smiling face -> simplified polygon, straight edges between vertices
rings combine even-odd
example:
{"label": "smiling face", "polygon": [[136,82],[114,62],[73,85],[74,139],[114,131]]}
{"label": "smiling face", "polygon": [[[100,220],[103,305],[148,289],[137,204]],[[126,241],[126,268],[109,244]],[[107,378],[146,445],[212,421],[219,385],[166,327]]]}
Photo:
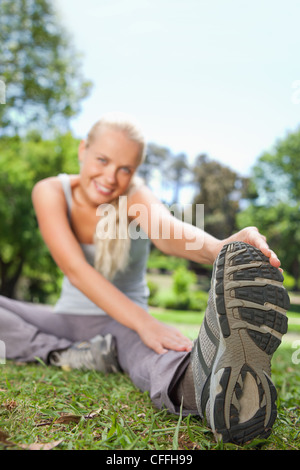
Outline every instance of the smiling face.
{"label": "smiling face", "polygon": [[136,169],[140,163],[140,156],[141,148],[138,143],[129,139],[124,132],[107,127],[103,130],[94,138],[90,144],[82,141],[79,148],[79,161],[81,162],[80,181],[80,186],[84,197],[92,205],[98,206],[98,205],[111,202],[127,191],[132,177]]}

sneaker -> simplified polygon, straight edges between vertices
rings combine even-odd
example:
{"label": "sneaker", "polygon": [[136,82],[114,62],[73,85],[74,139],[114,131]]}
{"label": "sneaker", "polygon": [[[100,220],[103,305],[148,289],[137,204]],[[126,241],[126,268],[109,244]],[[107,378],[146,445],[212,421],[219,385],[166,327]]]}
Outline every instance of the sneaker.
{"label": "sneaker", "polygon": [[95,370],[106,373],[122,371],[117,359],[117,354],[115,342],[113,336],[109,334],[104,337],[99,335],[89,341],[76,343],[66,350],[52,352],[49,359],[50,364],[67,369],[76,369]]}
{"label": "sneaker", "polygon": [[271,380],[271,357],[280,344],[282,336],[287,332],[287,321],[286,312],[289,307],[289,297],[282,285],[283,277],[279,270],[270,265],[268,258],[253,246],[240,242],[233,242],[223,247],[214,265],[208,304],[203,323],[192,351],[192,363],[197,407],[201,418],[205,417],[217,440],[239,444],[243,444],[255,438],[268,438],[277,415],[276,402],[277,396],[275,387]]}

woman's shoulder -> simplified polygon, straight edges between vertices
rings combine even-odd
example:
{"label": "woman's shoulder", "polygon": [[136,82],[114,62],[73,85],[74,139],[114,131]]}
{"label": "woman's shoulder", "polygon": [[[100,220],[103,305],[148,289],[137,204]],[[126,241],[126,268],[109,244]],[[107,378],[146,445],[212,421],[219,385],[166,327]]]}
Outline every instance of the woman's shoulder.
{"label": "woman's shoulder", "polygon": [[143,204],[147,205],[150,204],[150,205],[154,203],[159,204],[161,203],[160,199],[156,196],[154,192],[142,181],[132,187],[128,194],[128,205],[130,206],[134,204]]}
{"label": "woman's shoulder", "polygon": [[[49,209],[53,206],[57,208],[61,206],[65,209],[66,203],[66,199],[65,190],[62,183],[61,179],[59,175],[55,176],[48,177],[38,181],[33,187],[31,197],[32,197],[32,201],[36,210],[45,208]],[[70,190],[76,183],[76,175],[65,175],[70,177]]]}
{"label": "woman's shoulder", "polygon": [[46,193],[50,193],[59,192],[61,185],[61,184],[58,177],[56,176],[51,176],[53,177],[48,177],[38,181],[33,187],[32,192],[32,196],[35,197],[39,197]]}
{"label": "woman's shoulder", "polygon": [[49,193],[49,191],[50,191],[62,194],[62,179],[61,177],[63,176],[69,180],[69,183],[71,188],[77,184],[78,183],[79,175],[71,174],[73,175],[65,174],[60,174],[60,175],[48,177],[38,181],[34,186],[33,189],[33,193],[39,192],[40,194],[44,192],[45,191]]}

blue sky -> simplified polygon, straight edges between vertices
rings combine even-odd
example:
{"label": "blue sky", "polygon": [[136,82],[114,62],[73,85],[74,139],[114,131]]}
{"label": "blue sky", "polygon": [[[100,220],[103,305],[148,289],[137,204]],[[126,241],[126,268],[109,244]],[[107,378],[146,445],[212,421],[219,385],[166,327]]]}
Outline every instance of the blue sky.
{"label": "blue sky", "polygon": [[72,128],[77,136],[84,138],[92,124],[105,112],[119,110],[135,115],[145,130],[148,140],[170,148],[174,153],[185,152],[192,162],[196,155],[204,152],[246,176],[259,156],[274,145],[277,139],[286,137],[287,132],[296,130],[300,123],[300,34],[299,30],[300,0],[57,0],[53,0],[60,15],[61,21],[70,33],[77,50],[83,54],[82,64],[85,77],[92,80],[94,85],[91,95],[83,102],[81,114],[72,121]]}

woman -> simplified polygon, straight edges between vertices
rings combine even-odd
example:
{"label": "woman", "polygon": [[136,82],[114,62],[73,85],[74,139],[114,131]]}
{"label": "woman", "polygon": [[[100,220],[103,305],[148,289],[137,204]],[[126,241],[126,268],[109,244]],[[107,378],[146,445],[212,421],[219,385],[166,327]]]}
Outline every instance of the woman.
{"label": "woman", "polygon": [[[191,413],[206,417],[217,438],[242,443],[256,436],[268,436],[275,418],[275,389],[270,379],[270,359],[286,328],[284,312],[289,304],[282,283],[279,260],[269,248],[264,238],[255,227],[247,228],[225,240],[218,240],[198,228],[183,223],[172,216],[151,191],[136,178],[135,174],[145,155],[145,140],[138,127],[123,114],[105,116],[93,126],[86,140],[81,142],[79,148],[80,173],[76,175],[61,175],[40,181],[33,189],[32,198],[41,233],[55,261],[65,275],[61,295],[53,311],[50,307],[29,304],[0,297],[0,322],[1,340],[5,341],[7,358],[30,362],[38,356],[48,363],[73,368],[92,368],[107,372],[121,370],[129,374],[134,384],[142,390],[148,390],[154,405],[178,414],[181,404],[183,416]],[[204,323],[194,344],[179,331],[154,319],[147,311],[147,287],[145,277],[149,239],[164,253],[190,259],[199,263],[214,264],[211,293]],[[258,301],[251,298],[252,294],[262,296],[271,307],[258,307]],[[162,236],[165,223],[170,228],[170,237]],[[237,301],[238,286],[242,289],[242,300]],[[194,249],[187,248],[194,239]],[[182,237],[175,236],[180,229]],[[270,287],[277,292],[269,294]],[[267,347],[262,338],[268,338]]]}

